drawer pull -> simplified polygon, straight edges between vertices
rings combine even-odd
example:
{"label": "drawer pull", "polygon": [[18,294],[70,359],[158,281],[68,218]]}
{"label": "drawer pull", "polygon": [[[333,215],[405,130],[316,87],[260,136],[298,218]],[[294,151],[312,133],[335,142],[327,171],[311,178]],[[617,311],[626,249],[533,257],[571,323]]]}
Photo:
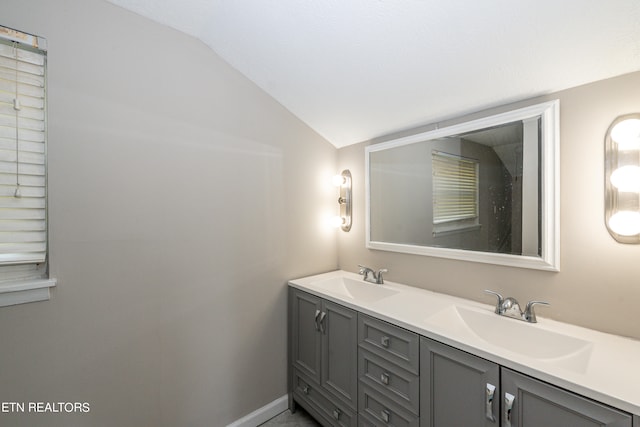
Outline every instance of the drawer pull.
{"label": "drawer pull", "polygon": [[339,419],[341,415],[341,411],[338,409],[334,409],[333,413],[333,417],[337,420],[339,420]]}
{"label": "drawer pull", "polygon": [[485,415],[488,420],[495,423],[495,418],[493,410],[493,404],[496,387],[494,385],[487,383],[486,385],[485,408]]}
{"label": "drawer pull", "polygon": [[310,390],[310,389],[309,385],[304,385],[304,388],[303,386],[302,390],[305,395],[308,395]]}
{"label": "drawer pull", "polygon": [[505,426],[503,427],[511,427],[512,425],[512,412],[515,399],[515,396],[512,395],[508,393],[505,393],[504,402],[504,414]]}
{"label": "drawer pull", "polygon": [[382,336],[381,339],[381,343],[382,347],[388,348],[389,346],[390,338],[387,336]]}
{"label": "drawer pull", "polygon": [[389,380],[390,378],[388,373],[384,372],[385,373],[382,373],[380,377],[380,381],[385,385],[389,385]]}
{"label": "drawer pull", "polygon": [[386,423],[389,423],[390,417],[390,413],[389,411],[385,409],[386,410],[382,410],[380,415],[382,420]]}

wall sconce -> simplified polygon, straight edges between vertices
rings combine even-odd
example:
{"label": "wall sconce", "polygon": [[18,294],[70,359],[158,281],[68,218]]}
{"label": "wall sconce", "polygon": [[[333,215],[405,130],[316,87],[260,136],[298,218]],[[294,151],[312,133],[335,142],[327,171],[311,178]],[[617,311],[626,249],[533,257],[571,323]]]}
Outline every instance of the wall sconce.
{"label": "wall sconce", "polygon": [[607,132],[605,139],[605,220],[608,231],[616,241],[623,243],[640,243],[640,113],[636,113],[617,117],[612,123]]}
{"label": "wall sconce", "polygon": [[352,221],[352,180],[350,170],[343,170],[341,174],[333,177],[333,181],[334,185],[340,188],[338,202],[340,206],[340,215],[334,218],[333,222],[336,227],[341,227],[343,231],[347,232],[351,229]]}

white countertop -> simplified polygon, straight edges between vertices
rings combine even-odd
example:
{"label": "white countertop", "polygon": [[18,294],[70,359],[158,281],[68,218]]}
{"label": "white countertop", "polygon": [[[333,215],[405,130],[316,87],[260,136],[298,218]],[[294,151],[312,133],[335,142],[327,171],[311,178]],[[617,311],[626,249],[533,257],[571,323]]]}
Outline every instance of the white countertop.
{"label": "white countertop", "polygon": [[[387,281],[382,286],[364,282],[359,274],[338,270],[327,273],[291,280],[289,285],[392,323],[421,335],[452,346],[512,369],[639,416],[640,414],[640,341],[600,332],[543,318],[538,315],[538,323],[532,324],[495,315],[499,322],[517,322],[504,324],[508,329],[515,327],[524,335],[548,331],[589,343],[578,355],[551,358],[531,357],[509,347],[509,336],[504,337],[505,345],[496,345],[483,339],[452,319],[449,313],[454,313],[452,307],[463,307],[484,316],[494,310],[492,306]],[[340,289],[335,279],[349,279],[361,282],[366,286],[358,287],[359,294],[351,295]],[[371,296],[386,293],[384,298],[370,298],[368,285],[372,287]]]}

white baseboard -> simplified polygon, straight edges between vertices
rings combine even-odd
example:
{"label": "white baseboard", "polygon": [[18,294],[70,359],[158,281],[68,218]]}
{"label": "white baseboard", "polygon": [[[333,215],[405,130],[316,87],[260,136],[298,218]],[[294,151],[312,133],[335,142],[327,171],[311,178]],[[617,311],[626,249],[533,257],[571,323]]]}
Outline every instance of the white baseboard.
{"label": "white baseboard", "polygon": [[227,427],[256,427],[288,409],[288,395],[285,395],[277,399],[260,408],[228,425]]}

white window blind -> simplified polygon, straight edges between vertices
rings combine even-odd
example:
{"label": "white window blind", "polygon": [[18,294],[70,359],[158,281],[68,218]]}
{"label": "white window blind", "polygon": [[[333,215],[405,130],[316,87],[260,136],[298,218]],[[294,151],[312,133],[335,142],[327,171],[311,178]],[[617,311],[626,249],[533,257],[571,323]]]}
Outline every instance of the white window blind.
{"label": "white window blind", "polygon": [[436,224],[478,217],[478,162],[472,159],[436,151],[432,151],[433,182],[433,223]]}
{"label": "white window blind", "polygon": [[46,260],[47,241],[46,194],[46,160],[45,95],[45,73],[46,53],[23,45],[14,41],[2,39],[0,43],[0,265],[35,263],[40,263]]}

